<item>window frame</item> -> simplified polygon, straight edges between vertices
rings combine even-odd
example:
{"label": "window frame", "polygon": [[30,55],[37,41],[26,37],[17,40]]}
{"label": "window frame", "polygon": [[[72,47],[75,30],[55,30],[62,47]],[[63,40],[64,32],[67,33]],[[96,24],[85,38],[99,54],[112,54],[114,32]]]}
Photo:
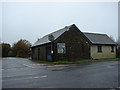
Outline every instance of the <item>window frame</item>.
{"label": "window frame", "polygon": [[111,52],[114,52],[114,46],[111,46]]}
{"label": "window frame", "polygon": [[98,53],[102,53],[102,46],[100,45],[98,46],[97,47],[97,51]]}
{"label": "window frame", "polygon": [[[57,54],[65,54],[66,53],[66,44],[65,43],[57,43]],[[63,52],[61,53],[59,49],[63,49]],[[62,46],[62,44],[65,46]],[[60,46],[61,45],[61,46]]]}

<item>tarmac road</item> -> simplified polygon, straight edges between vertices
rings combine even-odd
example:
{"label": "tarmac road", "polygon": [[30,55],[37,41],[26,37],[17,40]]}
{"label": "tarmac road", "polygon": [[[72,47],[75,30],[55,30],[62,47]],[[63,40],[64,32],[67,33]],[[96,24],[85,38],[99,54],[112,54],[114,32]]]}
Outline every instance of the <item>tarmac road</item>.
{"label": "tarmac road", "polygon": [[6,58],[3,58],[2,63],[2,84],[2,88],[116,88],[120,87],[118,85],[118,61],[101,61],[89,63],[85,63],[68,65],[51,65],[41,64],[34,62],[31,61],[27,59],[19,58],[15,58],[10,57]]}

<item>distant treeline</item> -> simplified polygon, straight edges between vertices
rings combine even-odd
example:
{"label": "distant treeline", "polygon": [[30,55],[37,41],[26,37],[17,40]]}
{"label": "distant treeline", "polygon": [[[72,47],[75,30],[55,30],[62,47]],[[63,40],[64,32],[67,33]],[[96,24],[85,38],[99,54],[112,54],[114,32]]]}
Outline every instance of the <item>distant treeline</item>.
{"label": "distant treeline", "polygon": [[31,43],[29,41],[21,39],[22,40],[19,40],[16,44],[15,42],[11,48],[11,45],[7,43],[3,43],[1,44],[2,48],[2,57],[24,57],[22,58],[30,57],[31,53],[30,51]]}

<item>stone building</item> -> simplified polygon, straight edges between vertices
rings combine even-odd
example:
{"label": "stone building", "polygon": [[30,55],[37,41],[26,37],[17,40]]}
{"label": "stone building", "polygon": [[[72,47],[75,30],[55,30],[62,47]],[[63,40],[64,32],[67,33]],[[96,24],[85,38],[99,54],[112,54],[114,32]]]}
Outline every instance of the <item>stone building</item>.
{"label": "stone building", "polygon": [[[109,58],[116,58],[116,43],[112,40],[105,34],[89,33],[83,32],[82,33],[74,23],[73,25],[67,26],[59,30],[49,34],[39,39],[35,43],[31,48],[32,50],[32,59],[43,60],[50,61],[67,60],[76,60],[87,59],[94,58],[92,59]],[[50,35],[53,36],[53,40],[52,43],[49,39]]]}

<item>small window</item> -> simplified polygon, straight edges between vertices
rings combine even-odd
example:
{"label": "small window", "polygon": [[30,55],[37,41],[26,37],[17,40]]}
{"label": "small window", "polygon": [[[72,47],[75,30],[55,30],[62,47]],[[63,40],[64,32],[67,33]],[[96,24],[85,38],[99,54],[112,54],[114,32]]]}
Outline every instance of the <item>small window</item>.
{"label": "small window", "polygon": [[114,52],[114,46],[111,46],[111,52]]}
{"label": "small window", "polygon": [[102,52],[102,46],[98,46],[98,52]]}
{"label": "small window", "polygon": [[57,52],[60,53],[66,53],[65,43],[57,43]]}

